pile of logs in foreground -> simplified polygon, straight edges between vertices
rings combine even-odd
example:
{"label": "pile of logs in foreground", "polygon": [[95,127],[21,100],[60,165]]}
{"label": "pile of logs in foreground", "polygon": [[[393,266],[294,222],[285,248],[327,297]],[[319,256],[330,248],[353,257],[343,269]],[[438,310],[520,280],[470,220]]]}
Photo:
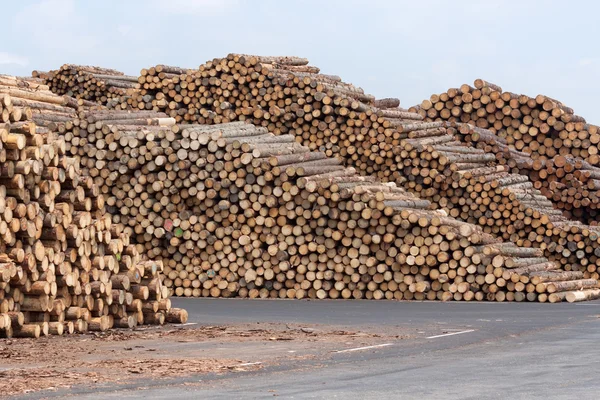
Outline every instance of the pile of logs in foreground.
{"label": "pile of logs in foreground", "polygon": [[342,166],[340,160],[302,146],[289,134],[275,136],[263,128],[240,122],[215,125],[176,125],[174,119],[153,111],[92,111],[64,126],[63,136],[67,143],[67,153],[80,160],[84,174],[92,177],[104,195],[115,225],[122,226],[136,244],[137,251],[165,264],[166,284],[178,296],[277,298],[333,298],[529,301],[579,301],[600,293],[596,279],[584,279],[581,271],[562,271],[560,265],[545,258],[542,250],[518,247],[495,238],[476,226],[447,216],[443,211],[430,211],[430,202],[420,199],[391,183],[381,183],[373,177],[358,175],[355,169]]}
{"label": "pile of logs in foreground", "polygon": [[137,77],[127,76],[117,70],[96,67],[65,64],[60,69],[47,72],[43,72],[33,71],[32,75],[43,79],[51,91],[57,94],[70,96],[77,99],[90,101],[104,105],[108,103],[110,99],[117,98],[125,94],[127,90],[136,87]]}
{"label": "pile of logs in foreground", "polygon": [[[153,125],[149,129],[161,131],[160,124],[172,124],[171,131],[174,135],[186,129],[179,124],[189,124],[189,128],[235,121],[251,122],[278,136],[293,138],[313,151],[318,150],[328,157],[334,156],[365,178],[394,183],[432,203],[428,208],[440,208],[451,217],[476,225],[481,232],[522,247],[533,248],[536,255],[533,261],[516,260],[515,268],[534,266],[534,271],[523,271],[528,280],[530,272],[541,273],[543,269],[557,267],[565,273],[559,278],[554,273],[542,279],[560,279],[567,281],[552,301],[564,299],[569,289],[583,289],[583,298],[597,296],[598,235],[594,228],[565,219],[539,191],[533,190],[531,182],[511,169],[512,159],[503,165],[495,154],[476,148],[460,139],[478,127],[442,121],[424,122],[422,115],[402,109],[396,99],[377,100],[336,76],[320,74],[318,68],[307,65],[307,60],[294,57],[257,57],[231,54],[227,58],[210,61],[196,70],[185,71],[172,67],[159,66],[142,71],[138,88],[110,102],[112,108],[139,110],[136,117],[111,116],[97,119],[93,116],[78,119],[85,125],[65,129],[72,153],[82,155],[82,163],[102,186],[108,203],[124,214],[130,209],[142,221],[150,208],[168,223],[162,229],[149,222],[127,222],[135,232],[133,240],[149,249],[153,258],[165,252],[151,236],[165,234],[165,239],[180,247],[180,236],[197,223],[195,218],[217,218],[213,229],[240,223],[237,218],[224,219],[221,215],[232,211],[216,209],[208,212],[209,216],[194,212],[175,218],[171,214],[180,211],[183,199],[196,195],[208,197],[226,190],[222,188],[185,187],[182,191],[164,178],[186,181],[186,174],[168,170],[176,162],[178,169],[189,164],[185,162],[186,146],[197,146],[192,138],[181,137],[183,151],[176,147],[178,154],[157,158],[162,165],[151,167],[165,170],[152,183],[154,192],[163,191],[160,206],[148,196],[135,196],[147,186],[145,169],[134,173],[135,179],[123,184],[127,191],[119,193],[114,183],[117,179],[127,179],[126,172],[158,154],[172,140],[160,138],[160,146],[151,143],[150,149],[131,150],[132,156],[114,158],[123,142],[107,144],[108,134],[117,135],[128,118],[135,118],[129,125]],[[208,246],[206,254],[199,249],[200,259],[208,257],[208,263],[194,271],[188,262],[194,259],[188,251],[168,249],[169,276],[178,268],[192,269],[203,289],[194,292],[199,295],[228,295],[236,287],[223,281],[237,282],[234,275],[219,276],[212,268],[215,257],[234,258],[221,230],[216,238],[189,233],[190,237],[201,239],[199,246]],[[265,199],[256,192],[258,203],[253,212],[269,212],[258,199]],[[230,186],[230,170],[218,174]],[[272,237],[258,234],[259,243],[267,243]],[[261,292],[281,295],[282,287]],[[169,122],[156,113],[163,111],[175,121]],[[172,226],[178,219],[185,222],[179,231]],[[212,273],[221,284],[211,293],[213,286]],[[542,294],[536,300],[550,300],[541,286]],[[95,140],[95,146],[81,150],[82,146]],[[490,296],[483,290],[484,297],[499,300],[503,297]],[[143,140],[145,133],[138,133],[135,140]],[[120,171],[110,171],[111,161]],[[285,277],[294,273],[286,271],[278,279]],[[200,273],[209,266],[207,276]],[[218,245],[211,249],[211,240]],[[180,287],[176,277],[173,285]],[[113,119],[114,128],[107,120]],[[126,146],[120,152],[127,154]]]}
{"label": "pile of logs in foreground", "polygon": [[558,101],[543,95],[532,97],[504,91],[498,86],[479,79],[474,82],[474,87],[466,84],[431,97],[412,109],[429,121],[444,121],[468,123],[480,128],[488,129],[496,134],[496,141],[505,145],[513,150],[523,152],[529,155],[529,160],[518,167],[520,172],[529,176],[536,188],[568,216],[589,224],[595,224],[599,215],[598,206],[600,202],[600,157],[598,153],[600,140],[600,127],[586,123],[583,118],[574,114],[573,110]]}
{"label": "pile of logs in foreground", "polygon": [[171,309],[167,289],[163,283],[163,264],[154,260],[144,261],[136,248],[105,211],[104,200],[92,178],[82,175],[78,161],[65,155],[65,141],[57,135],[57,121],[77,116],[77,100],[55,95],[37,79],[26,80],[7,76],[0,76],[0,268],[0,337],[38,337],[42,335],[105,330],[114,327],[133,327],[139,324],[161,324],[166,321],[179,322],[188,318],[184,310]]}

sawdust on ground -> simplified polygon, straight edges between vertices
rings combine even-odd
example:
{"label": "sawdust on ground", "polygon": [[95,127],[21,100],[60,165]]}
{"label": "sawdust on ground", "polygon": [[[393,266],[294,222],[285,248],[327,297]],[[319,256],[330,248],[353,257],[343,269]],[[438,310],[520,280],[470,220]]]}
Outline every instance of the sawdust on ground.
{"label": "sawdust on ground", "polygon": [[[137,380],[152,380],[210,373],[230,373],[257,370],[263,367],[266,363],[256,363],[249,359],[239,359],[243,343],[252,344],[292,342],[305,353],[294,356],[298,360],[316,357],[310,352],[322,348],[320,344],[339,345],[368,345],[384,339],[405,339],[408,335],[325,328],[315,325],[299,325],[268,323],[219,326],[178,327],[174,326],[153,327],[130,330],[116,330],[108,332],[35,339],[0,339],[0,394],[5,395],[23,394],[43,390],[54,390],[79,385],[89,386],[105,383],[125,383]],[[217,358],[207,356],[212,352],[206,346],[213,343],[217,345],[234,344],[237,348]],[[196,344],[203,347],[202,351],[189,351]],[[278,362],[275,357],[266,355],[265,359],[274,363]]]}

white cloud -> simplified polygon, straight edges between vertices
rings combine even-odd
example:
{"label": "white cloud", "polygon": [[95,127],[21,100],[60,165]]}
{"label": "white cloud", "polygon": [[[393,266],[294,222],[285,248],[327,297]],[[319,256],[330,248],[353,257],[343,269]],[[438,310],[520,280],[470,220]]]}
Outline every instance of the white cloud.
{"label": "white cloud", "polygon": [[591,58],[583,58],[578,61],[579,66],[589,66],[595,64],[595,62],[598,60]]}
{"label": "white cloud", "polygon": [[22,66],[27,66],[29,63],[28,59],[24,57],[17,55],[5,52],[0,52],[0,65],[11,64]]}
{"label": "white cloud", "polygon": [[171,14],[178,15],[192,14],[199,15],[216,15],[237,8],[240,4],[239,0],[172,0],[168,1],[162,0],[156,0],[151,3],[160,11]]}

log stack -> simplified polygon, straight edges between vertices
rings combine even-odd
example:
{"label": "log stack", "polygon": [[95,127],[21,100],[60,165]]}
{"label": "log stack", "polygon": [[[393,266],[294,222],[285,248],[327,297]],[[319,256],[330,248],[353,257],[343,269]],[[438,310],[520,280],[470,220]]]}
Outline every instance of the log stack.
{"label": "log stack", "polygon": [[528,175],[538,189],[560,209],[564,211],[564,216],[589,224],[597,224],[598,210],[598,187],[596,180],[600,159],[598,152],[598,143],[600,143],[600,132],[597,126],[586,123],[582,117],[573,114],[573,110],[556,100],[540,95],[534,98],[504,91],[498,86],[479,79],[474,82],[475,87],[464,85],[457,89],[451,89],[438,95],[433,95],[418,106],[411,109],[430,121],[462,122],[486,129],[496,134],[495,140],[502,143],[511,149],[529,155],[530,160],[519,168],[519,172]]}
{"label": "log stack", "polygon": [[111,69],[88,66],[65,64],[57,70],[53,70],[46,73],[42,73],[34,71],[32,75],[43,79],[44,83],[55,93],[61,95],[65,95],[79,99],[98,103],[105,106],[111,99],[118,98],[126,94],[128,89],[132,89],[136,87],[137,77],[131,76],[127,76],[121,72]]}
{"label": "log stack", "polygon": [[145,80],[152,68],[143,71],[139,79],[144,85],[122,97],[122,102],[111,106],[121,109],[140,109],[149,111],[164,112],[178,123],[203,124],[225,123],[238,120],[251,122],[276,134],[294,134],[298,140],[313,150],[321,150],[328,156],[340,156],[364,174],[374,174],[379,179],[400,178],[392,165],[386,165],[384,159],[393,156],[393,149],[400,143],[394,128],[405,118],[423,119],[417,113],[410,113],[393,103],[391,108],[380,109],[375,106],[375,99],[359,88],[341,81],[339,76],[320,74],[318,68],[309,65],[306,59],[295,57],[265,57],[231,54],[227,58],[211,60],[196,70],[187,70],[178,76],[166,75],[167,80],[153,87]]}
{"label": "log stack", "polygon": [[563,211],[563,216],[591,225],[598,225],[597,217],[600,194],[598,188],[600,173],[600,168],[593,166],[580,158],[558,155],[550,159],[533,159],[530,154],[518,151],[508,145],[505,139],[499,137],[491,131],[466,124],[459,124],[456,137],[466,143],[496,155],[497,160],[500,164],[509,166],[511,172],[523,174],[528,176],[536,189],[537,189],[552,202],[554,207]]}
{"label": "log stack", "polygon": [[[222,59],[216,59],[178,76],[169,76],[161,87],[132,90],[120,108],[132,109],[133,99],[138,102],[136,108],[147,112],[164,112],[176,122],[193,126],[241,121],[251,122],[278,136],[294,135],[296,141],[329,157],[334,156],[363,176],[371,176],[385,182],[394,182],[444,210],[451,216],[480,226],[485,233],[509,240],[518,246],[539,247],[550,260],[557,260],[564,272],[582,272],[585,279],[596,279],[598,237],[594,228],[565,219],[531,183],[526,176],[515,174],[510,164],[502,165],[496,154],[472,148],[456,140],[455,136],[460,128],[447,121],[423,121],[422,109],[402,110],[396,102],[378,102],[359,88],[343,82],[336,76],[322,74],[305,59],[294,57],[263,57],[232,54]],[[506,162],[515,164],[514,156],[509,148]]]}
{"label": "log stack", "polygon": [[597,126],[586,123],[585,119],[574,114],[573,110],[558,101],[543,95],[532,97],[504,91],[498,86],[477,78],[473,87],[466,84],[457,89],[451,89],[422,102],[418,112],[429,120],[438,120],[457,121],[488,129],[496,133],[516,149],[530,154],[535,159],[550,159],[557,155],[570,155],[584,159],[593,165],[598,165],[600,158],[598,154],[598,143],[600,143],[600,133]]}
{"label": "log stack", "polygon": [[175,125],[174,120],[161,113],[114,111],[108,113],[94,112],[81,114],[65,134],[67,152],[76,157],[103,192],[115,226],[121,226],[137,244],[137,251],[165,264],[166,286],[177,296],[214,297],[336,298],[527,301],[559,301],[579,285],[594,290],[598,281],[583,281],[582,274],[560,271],[560,266],[547,260],[540,249],[526,249],[502,242],[472,224],[461,222],[432,209],[429,201],[419,199],[392,183],[380,183],[375,178],[358,175],[355,169],[342,166],[340,161],[298,144],[292,135],[273,135],[263,128],[239,122],[211,126],[193,125]]}
{"label": "log stack", "polygon": [[[582,270],[586,278],[597,279],[598,229],[565,218],[532,184],[527,176],[512,172],[511,167],[526,161],[529,156],[498,145],[502,151],[494,154],[467,145],[456,138],[465,136],[464,132],[471,131],[472,139],[483,140],[487,132],[474,132],[480,129],[459,124],[442,122],[417,123],[411,122],[401,128],[406,137],[397,153],[404,166],[403,175],[407,177],[404,187],[431,201],[451,216],[481,226],[486,232],[510,241],[520,246],[541,248],[549,259],[558,262],[565,270]],[[493,143],[492,138],[486,138],[487,143]],[[504,157],[503,164],[497,161]]]}
{"label": "log stack", "polygon": [[598,225],[598,218],[600,214],[600,168],[592,165],[581,159],[566,155],[558,155],[550,159],[533,161],[527,164],[526,170],[534,183],[547,198],[551,200],[556,207],[564,211],[565,216],[593,225]]}
{"label": "log stack", "polygon": [[[496,154],[500,163],[510,165],[513,171],[529,176],[535,188],[540,190],[542,194],[550,200],[556,208],[562,210],[565,217],[583,222],[592,225],[598,225],[598,202],[600,195],[598,189],[599,185],[600,169],[579,158],[568,156],[558,155],[550,159],[540,159],[534,160],[529,154],[517,151],[507,145],[505,140],[488,131],[487,134],[495,144],[491,145],[486,140],[482,140],[476,132],[477,140],[471,141],[474,145],[487,151]],[[473,127],[461,131],[473,131]],[[461,138],[469,138],[469,133]],[[476,128],[478,133],[484,130]]]}
{"label": "log stack", "polygon": [[136,90],[129,90],[119,96],[115,96],[106,104],[108,108],[120,110],[136,110],[157,111],[174,110],[179,109],[178,102],[190,102],[187,92],[195,89],[195,82],[188,82],[186,74],[188,70],[178,67],[162,65],[158,65],[147,69],[142,69],[135,85]]}
{"label": "log stack", "polygon": [[154,261],[144,261],[129,240],[111,221],[104,208],[104,199],[90,177],[82,176],[78,161],[65,155],[65,144],[55,131],[63,117],[77,115],[77,100],[53,94],[37,81],[3,76],[0,80],[0,111],[3,121],[0,125],[0,317],[0,335],[7,337],[38,337],[42,335],[103,330],[146,323],[160,323],[178,313],[185,319],[185,311],[169,310],[168,292],[162,283],[162,263]]}

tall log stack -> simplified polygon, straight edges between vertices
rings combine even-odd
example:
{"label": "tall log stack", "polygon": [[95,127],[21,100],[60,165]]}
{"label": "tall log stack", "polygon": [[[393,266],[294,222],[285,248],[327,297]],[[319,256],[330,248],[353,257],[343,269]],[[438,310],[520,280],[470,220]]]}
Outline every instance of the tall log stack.
{"label": "tall log stack", "polygon": [[420,106],[412,108],[429,121],[445,121],[466,123],[490,130],[497,135],[497,139],[514,150],[529,154],[531,160],[520,168],[521,173],[529,175],[536,187],[559,208],[565,211],[565,216],[590,224],[595,224],[599,215],[598,204],[600,183],[598,169],[600,162],[598,147],[600,140],[600,131],[598,126],[587,124],[583,118],[574,114],[572,109],[557,101],[541,94],[534,98],[504,91],[498,86],[479,79],[474,82],[475,87],[466,84],[457,89],[451,89],[422,102]]}
{"label": "tall log stack", "polygon": [[113,224],[123,227],[137,243],[137,250],[165,263],[166,285],[178,296],[313,298],[336,298],[529,301],[559,301],[576,288],[596,289],[597,280],[583,280],[583,273],[559,271],[559,265],[543,258],[541,250],[519,248],[494,238],[475,226],[446,216],[443,212],[428,210],[430,203],[419,199],[391,183],[379,183],[375,178],[359,176],[354,169],[341,166],[340,161],[297,144],[291,135],[274,136],[265,129],[239,122],[213,126],[175,125],[163,114],[115,112],[82,114],[66,134],[68,152],[81,160],[85,173],[93,176],[113,211]]}
{"label": "tall log stack", "polygon": [[[481,226],[485,233],[490,233],[521,246],[541,248],[548,257],[557,260],[566,272],[583,273],[585,278],[597,279],[596,271],[598,239],[595,229],[564,219],[525,176],[507,173],[519,171],[516,161],[507,159],[508,168],[500,165],[497,154],[482,152],[456,140],[460,127],[445,121],[423,121],[423,115],[401,109],[397,103],[378,102],[360,89],[341,81],[340,77],[321,74],[304,59],[293,57],[259,57],[232,54],[223,59],[216,59],[201,66],[198,70],[186,71],[178,76],[166,76],[161,88],[149,87],[130,91],[125,101],[111,106],[128,109],[137,101],[137,109],[153,112],[163,111],[178,123],[191,124],[211,124],[238,121],[252,122],[277,135],[292,135],[311,150],[319,150],[329,157],[336,156],[347,165],[353,166],[360,175],[372,176],[380,180],[394,182],[445,210],[452,216]],[[508,150],[508,159],[518,154]]]}
{"label": "tall log stack", "polygon": [[55,94],[71,96],[75,98],[95,102],[105,106],[112,99],[119,98],[127,93],[127,89],[132,89],[136,87],[137,77],[125,75],[121,72],[111,69],[79,65],[65,64],[57,70],[50,71],[46,73],[34,71],[32,76],[41,78],[50,88]]}
{"label": "tall log stack", "polygon": [[179,314],[185,319],[185,311],[169,311],[168,292],[162,284],[162,264],[154,261],[143,261],[128,237],[113,226],[104,208],[104,201],[92,179],[81,175],[78,160],[64,156],[65,142],[56,134],[57,122],[76,114],[77,100],[55,95],[35,79],[30,80],[1,76],[0,81],[0,113],[3,122],[0,126],[0,318],[0,336],[37,337],[41,334],[62,334],[66,332],[109,329],[114,326],[132,326],[143,323],[163,323],[165,316]]}

